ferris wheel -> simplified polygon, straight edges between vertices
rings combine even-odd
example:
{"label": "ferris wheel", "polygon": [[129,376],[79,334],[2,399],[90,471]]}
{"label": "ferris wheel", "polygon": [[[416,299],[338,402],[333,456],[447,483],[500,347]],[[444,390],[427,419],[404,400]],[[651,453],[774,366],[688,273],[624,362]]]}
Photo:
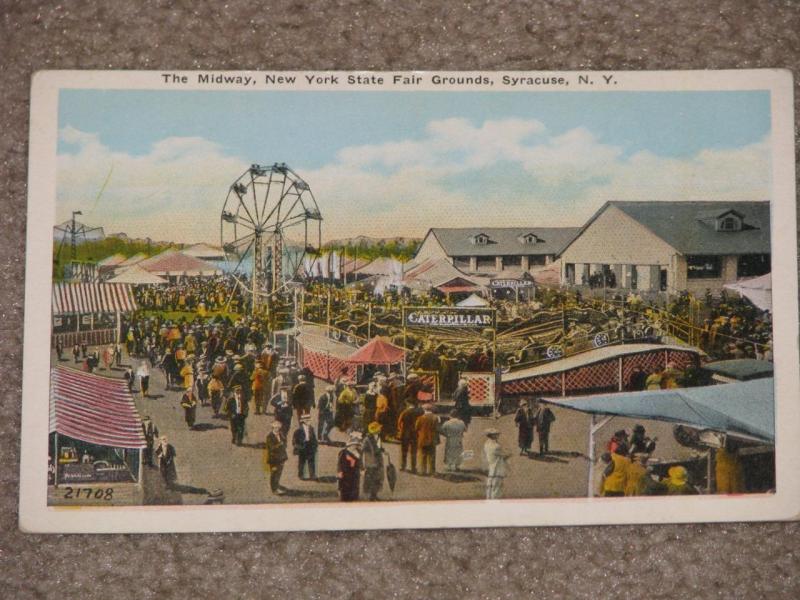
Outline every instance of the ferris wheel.
{"label": "ferris wheel", "polygon": [[231,184],[221,213],[220,222],[221,243],[227,259],[234,267],[232,273],[242,291],[252,297],[251,309],[253,313],[272,296],[286,291],[292,282],[302,281],[306,274],[303,267],[306,256],[317,252],[321,244],[321,214],[308,184],[284,163],[276,163],[270,166],[253,165]]}

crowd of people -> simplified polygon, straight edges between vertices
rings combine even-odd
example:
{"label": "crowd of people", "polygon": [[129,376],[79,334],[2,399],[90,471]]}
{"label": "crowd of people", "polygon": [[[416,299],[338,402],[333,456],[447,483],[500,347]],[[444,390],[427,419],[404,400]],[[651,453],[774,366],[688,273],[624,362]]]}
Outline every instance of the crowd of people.
{"label": "crowd of people", "polygon": [[236,280],[230,275],[222,275],[214,277],[183,277],[178,284],[135,286],[134,297],[140,309],[155,311],[183,311],[203,313],[226,310],[236,312],[246,310],[249,301],[242,292],[242,287],[247,285],[246,276],[239,276],[244,286],[236,285]]}
{"label": "crowd of people", "polygon": [[[258,322],[247,318],[232,323],[170,322],[154,317],[130,321],[125,334],[128,348],[137,363],[129,366],[125,375],[132,391],[136,384],[143,399],[152,396],[151,369],[163,371],[166,390],[181,391],[180,402],[187,428],[195,428],[198,407],[210,407],[215,418],[228,419],[232,445],[242,445],[248,417],[269,414],[273,419],[265,444],[263,464],[269,475],[270,489],[276,496],[286,493],[279,480],[291,452],[297,458],[298,478],[317,481],[316,453],[320,444],[331,444],[334,428],[348,437],[340,455],[337,476],[341,500],[359,499],[359,487],[370,500],[377,499],[384,480],[386,443],[399,443],[401,451],[400,470],[426,477],[437,473],[436,449],[445,440],[444,462],[446,471],[458,471],[464,454],[463,437],[472,419],[467,380],[457,381],[454,411],[444,420],[425,399],[430,397],[430,390],[414,372],[404,379],[399,373],[375,374],[367,384],[358,386],[345,367],[337,379],[317,395],[315,375],[307,368],[302,368],[293,357],[280,356],[262,333]],[[175,484],[175,449],[156,451],[158,432],[146,431],[149,459],[169,460],[170,468],[160,468],[168,487]],[[311,421],[311,409],[317,409],[316,428]]]}
{"label": "crowd of people", "polygon": [[631,432],[624,430],[617,431],[608,442],[606,450],[600,458],[604,466],[600,487],[600,495],[605,497],[675,495],[691,495],[700,493],[699,489],[691,483],[688,471],[685,466],[678,464],[669,467],[665,476],[658,477],[650,463],[651,457],[656,448],[657,438],[650,438],[641,424],[637,424]]}

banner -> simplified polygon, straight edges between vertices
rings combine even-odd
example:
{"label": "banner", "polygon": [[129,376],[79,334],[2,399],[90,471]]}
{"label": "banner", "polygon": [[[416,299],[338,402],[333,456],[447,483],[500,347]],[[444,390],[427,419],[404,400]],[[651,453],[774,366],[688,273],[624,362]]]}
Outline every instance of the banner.
{"label": "banner", "polygon": [[522,279],[505,278],[501,279],[494,279],[490,280],[490,287],[495,289],[504,288],[509,288],[513,289],[534,287],[534,281],[527,279]]}
{"label": "banner", "polygon": [[437,308],[421,307],[419,308],[407,308],[405,312],[405,325],[411,327],[442,327],[465,328],[482,328],[494,326],[493,311],[485,309],[459,308]]}

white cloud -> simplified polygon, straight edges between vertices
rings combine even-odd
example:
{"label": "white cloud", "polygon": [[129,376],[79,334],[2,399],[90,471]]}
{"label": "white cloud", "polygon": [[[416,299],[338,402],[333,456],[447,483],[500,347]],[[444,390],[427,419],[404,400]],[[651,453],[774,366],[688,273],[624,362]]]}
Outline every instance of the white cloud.
{"label": "white cloud", "polygon": [[[662,157],[644,150],[627,157],[621,148],[602,142],[587,128],[576,128],[557,135],[549,134],[541,121],[514,119],[488,120],[479,125],[457,118],[430,121],[422,137],[377,144],[343,147],[331,163],[315,169],[292,165],[311,186],[324,217],[323,232],[327,239],[359,234],[376,235],[422,235],[430,226],[511,225],[526,223],[541,225],[579,225],[607,199],[680,200],[702,199],[721,200],[768,199],[770,177],[769,144],[767,140],[737,149],[709,149],[687,158]],[[83,209],[86,222],[105,226],[107,232],[124,231],[131,235],[183,241],[218,241],[219,215],[230,184],[250,165],[250,159],[231,156],[211,141],[197,137],[168,138],[155,143],[146,154],[137,155],[115,152],[103,145],[96,135],[67,126],[60,131],[61,140],[75,147],[59,156],[59,217],[67,218],[70,210]],[[109,182],[95,208],[91,206],[110,171]],[[501,185],[511,178],[513,185]]]}

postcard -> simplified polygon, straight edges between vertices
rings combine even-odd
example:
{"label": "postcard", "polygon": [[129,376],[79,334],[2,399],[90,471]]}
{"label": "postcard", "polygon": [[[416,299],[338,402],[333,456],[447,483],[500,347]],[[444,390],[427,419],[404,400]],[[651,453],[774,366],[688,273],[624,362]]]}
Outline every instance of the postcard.
{"label": "postcard", "polygon": [[19,526],[29,532],[161,532],[478,527],[794,519],[800,510],[797,260],[792,79],[788,70],[645,72],[197,72],[43,71],[32,82]]}

